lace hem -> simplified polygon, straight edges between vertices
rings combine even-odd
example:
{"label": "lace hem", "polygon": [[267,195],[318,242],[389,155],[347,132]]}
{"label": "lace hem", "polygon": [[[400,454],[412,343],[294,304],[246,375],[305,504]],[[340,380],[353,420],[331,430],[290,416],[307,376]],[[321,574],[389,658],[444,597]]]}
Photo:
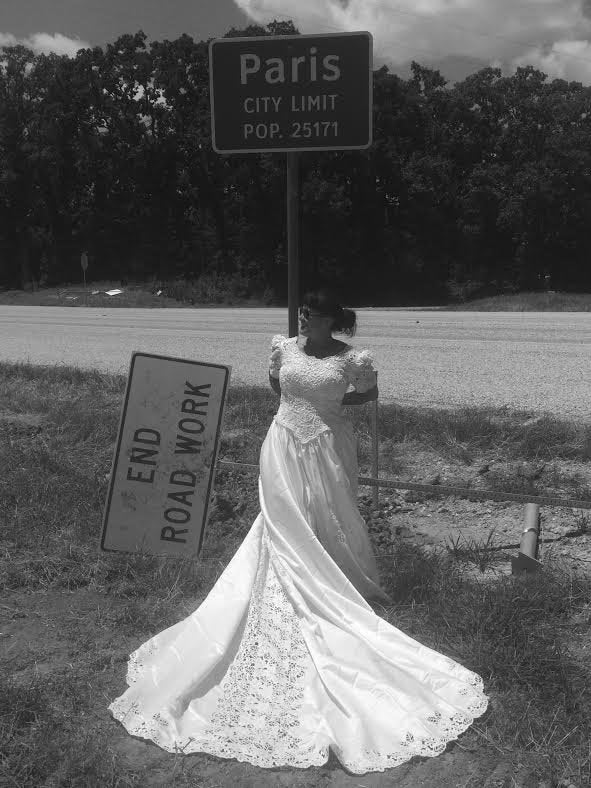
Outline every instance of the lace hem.
{"label": "lace hem", "polygon": [[414,757],[436,757],[444,752],[448,743],[456,739],[471,726],[473,722],[485,712],[488,706],[488,697],[484,692],[483,681],[481,677],[445,655],[439,655],[453,678],[463,682],[458,692],[462,700],[460,704],[463,710],[447,715],[435,709],[427,717],[415,719],[419,727],[434,728],[432,736],[418,736],[408,730],[390,751],[385,753],[374,750],[366,750],[359,752],[355,758],[348,758],[337,745],[333,747],[335,754],[346,768],[353,773],[360,774],[372,771],[383,771],[398,766]]}
{"label": "lace hem", "polygon": [[[304,750],[292,750],[281,738],[258,742],[254,745],[250,734],[244,735],[236,730],[223,730],[216,739],[211,736],[199,738],[190,737],[180,738],[171,743],[161,730],[168,725],[168,721],[160,714],[156,714],[149,720],[144,720],[135,703],[127,703],[121,698],[113,702],[109,708],[115,717],[121,721],[130,734],[152,741],[166,751],[178,754],[203,753],[226,759],[234,759],[263,768],[274,768],[282,766],[297,768],[326,765],[329,754],[329,746],[310,746]],[[475,681],[472,698],[465,713],[458,713],[444,718],[437,710],[425,720],[437,726],[441,732],[439,736],[427,737],[417,737],[408,731],[392,751],[385,753],[374,750],[364,750],[351,759],[338,745],[331,743],[330,747],[344,768],[354,774],[364,774],[370,772],[381,772],[401,765],[414,757],[436,757],[444,752],[448,743],[458,738],[487,708],[488,699],[482,690],[482,682],[478,676],[480,689]],[[264,731],[261,727],[260,734],[262,740]]]}
{"label": "lace hem", "polygon": [[[114,701],[109,708],[131,734],[152,741],[169,752],[184,754],[200,752],[227,759],[234,759],[263,768],[287,767],[302,768],[324,765],[328,761],[329,745],[322,745],[309,734],[302,736],[299,721],[305,683],[305,662],[309,659],[298,622],[273,568],[266,572],[260,567],[241,648],[222,683],[222,692],[215,711],[202,735],[171,738],[168,730],[177,727],[171,711],[165,708],[147,718],[143,716],[140,704],[123,696]],[[345,769],[356,775],[394,768],[416,757],[435,757],[444,752],[448,743],[457,738],[486,710],[488,703],[481,677],[448,658],[442,657],[452,676],[464,683],[459,692],[464,710],[449,715],[435,710],[426,718],[414,720],[415,727],[433,729],[433,736],[420,736],[408,731],[386,752],[363,750],[350,757],[354,747],[343,748],[332,742],[330,747]],[[137,658],[130,661],[130,678],[135,681],[146,669]]]}
{"label": "lace hem", "polygon": [[444,752],[448,743],[456,739],[480,716],[484,713],[488,705],[488,699],[482,689],[482,680],[478,677],[480,684],[480,691],[474,688],[471,701],[467,709],[467,713],[458,713],[445,717],[439,712],[435,712],[425,720],[430,723],[435,724],[441,731],[440,735],[429,737],[418,737],[408,731],[403,740],[397,743],[397,749],[387,753],[383,753],[373,750],[366,750],[359,753],[354,759],[348,758],[338,746],[331,745],[335,754],[344,767],[351,772],[357,774],[363,774],[367,772],[383,771],[398,766],[414,757],[436,757]]}
{"label": "lace hem", "polygon": [[[319,744],[314,734],[301,725],[307,671],[312,664],[300,627],[299,620],[285,594],[269,556],[267,535],[263,534],[263,545],[244,632],[238,652],[222,681],[216,707],[200,735],[187,737],[171,736],[167,731],[177,729],[172,703],[149,717],[145,717],[140,704],[124,695],[113,702],[109,708],[131,734],[149,739],[168,751],[185,753],[204,752],[223,758],[233,758],[262,767],[288,766],[305,768],[326,763],[329,746]],[[141,678],[150,668],[141,660],[153,651],[148,642],[131,656],[127,678],[132,683]]]}
{"label": "lace hem", "polygon": [[308,747],[306,751],[285,751],[282,740],[265,743],[259,742],[258,747],[253,747],[252,737],[233,731],[226,732],[217,739],[202,737],[178,737],[172,742],[162,729],[170,724],[163,715],[156,714],[150,719],[146,719],[129,703],[122,702],[118,699],[109,707],[115,718],[121,721],[128,733],[134,736],[152,741],[165,751],[176,754],[186,754],[201,753],[225,759],[232,759],[263,768],[275,768],[283,766],[295,768],[306,768],[324,765],[328,759],[328,747]]}

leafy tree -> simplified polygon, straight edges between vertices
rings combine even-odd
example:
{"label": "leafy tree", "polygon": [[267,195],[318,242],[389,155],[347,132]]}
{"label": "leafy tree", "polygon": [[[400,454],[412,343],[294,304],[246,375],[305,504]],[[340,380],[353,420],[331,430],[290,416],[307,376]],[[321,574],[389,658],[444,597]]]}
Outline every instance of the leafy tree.
{"label": "leafy tree", "polygon": [[[208,43],[183,35],[173,41],[151,41],[141,32],[123,35],[108,46],[82,50],[73,58],[37,55],[24,47],[3,47],[0,56],[0,285],[23,287],[40,281],[59,282],[80,279],[80,251],[89,250],[93,277],[175,279],[213,275],[248,282],[256,289],[272,288],[282,298],[286,292],[285,157],[279,154],[217,155],[211,147]],[[591,89],[575,82],[552,80],[530,65],[504,77],[499,69],[485,68],[450,87],[439,72],[412,62],[410,79],[402,79],[383,67],[373,73],[373,145],[362,151],[302,152],[301,157],[301,235],[303,282],[338,281],[349,300],[420,303],[445,298],[447,293],[542,287],[549,280],[554,287],[588,290],[591,286],[589,222],[591,215]],[[294,24],[276,20],[268,25],[229,30],[227,36],[297,35]]]}

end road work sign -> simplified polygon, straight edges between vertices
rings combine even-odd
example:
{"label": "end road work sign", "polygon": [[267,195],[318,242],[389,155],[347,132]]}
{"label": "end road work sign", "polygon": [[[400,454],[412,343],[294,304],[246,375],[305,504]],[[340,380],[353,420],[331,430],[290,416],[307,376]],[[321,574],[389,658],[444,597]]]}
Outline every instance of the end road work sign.
{"label": "end road work sign", "polygon": [[107,551],[137,552],[154,555],[177,555],[196,556],[200,550],[207,518],[225,399],[231,367],[136,352],[132,356],[104,515],[101,549]]}
{"label": "end road work sign", "polygon": [[369,147],[372,140],[373,81],[372,62],[373,39],[367,31],[333,35],[306,35],[216,39],[210,42],[210,88],[213,149],[219,153],[267,152],[278,151],[358,149]]}

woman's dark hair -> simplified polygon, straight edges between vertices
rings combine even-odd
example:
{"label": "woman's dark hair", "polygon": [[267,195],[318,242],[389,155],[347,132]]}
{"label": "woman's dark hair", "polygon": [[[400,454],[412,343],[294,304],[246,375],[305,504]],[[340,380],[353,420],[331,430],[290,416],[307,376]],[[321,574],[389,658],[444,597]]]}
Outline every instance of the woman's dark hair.
{"label": "woman's dark hair", "polygon": [[356,314],[354,310],[342,307],[336,294],[324,289],[309,291],[303,296],[302,305],[309,307],[310,309],[323,315],[329,316],[333,318],[332,331],[344,334],[351,338],[355,333],[357,325]]}

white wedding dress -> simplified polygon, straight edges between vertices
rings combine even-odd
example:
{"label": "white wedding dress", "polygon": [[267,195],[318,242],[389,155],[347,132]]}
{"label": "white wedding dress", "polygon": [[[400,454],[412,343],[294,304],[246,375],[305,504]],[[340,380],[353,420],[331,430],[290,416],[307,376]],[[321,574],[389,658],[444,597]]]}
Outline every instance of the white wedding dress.
{"label": "white wedding dress", "polygon": [[108,707],[130,734],[151,740],[171,753],[203,752],[266,767],[323,765],[332,749],[346,770],[359,774],[394,767],[415,756],[436,756],[487,709],[481,678],[458,663],[412,639],[374,613],[366,599],[384,599],[364,520],[357,509],[357,456],[351,427],[343,416],[341,402],[349,385],[362,392],[374,386],[375,376],[369,355],[347,346],[339,355],[323,359],[308,356],[293,339],[273,338],[270,373],[281,380],[281,404],[261,448],[259,488],[261,511],[236,553],[202,604],[188,617],[146,641],[130,657],[127,676],[129,688]]}

